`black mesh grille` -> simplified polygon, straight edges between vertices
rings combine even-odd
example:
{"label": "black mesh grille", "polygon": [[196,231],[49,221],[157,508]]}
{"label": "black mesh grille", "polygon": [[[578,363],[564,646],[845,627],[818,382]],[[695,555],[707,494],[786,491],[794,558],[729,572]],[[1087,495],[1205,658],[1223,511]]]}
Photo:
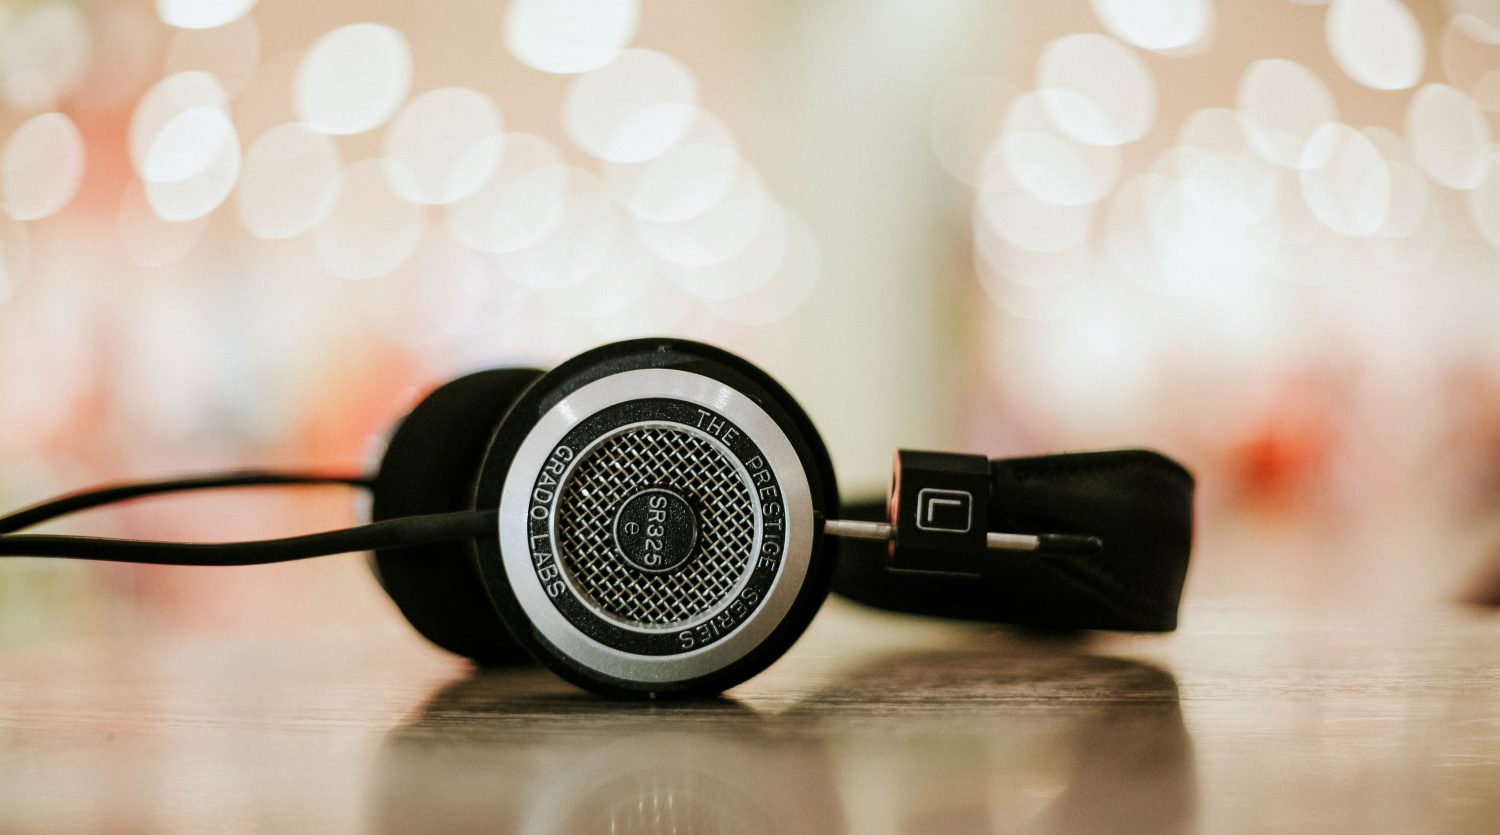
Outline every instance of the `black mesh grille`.
{"label": "black mesh grille", "polygon": [[[754,510],[749,486],[730,458],[700,434],[668,425],[654,424],[628,428],[596,445],[575,465],[563,489],[556,514],[559,555],[575,586],[605,611],[622,620],[649,626],[664,626],[691,621],[722,603],[750,567],[754,540]],[[699,517],[699,537],[696,551],[682,568],[666,574],[651,574],[634,569],[617,554],[610,531],[619,504],[641,489],[653,486],[669,487],[686,498]]]}

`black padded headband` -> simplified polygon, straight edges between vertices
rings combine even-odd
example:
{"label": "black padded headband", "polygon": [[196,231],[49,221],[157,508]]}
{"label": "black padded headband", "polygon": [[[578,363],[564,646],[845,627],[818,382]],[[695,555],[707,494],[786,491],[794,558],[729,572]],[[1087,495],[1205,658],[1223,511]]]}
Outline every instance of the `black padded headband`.
{"label": "black padded headband", "polygon": [[[922,614],[1053,628],[1090,628],[1135,631],[1169,631],[1174,629],[1191,546],[1193,478],[1185,468],[1163,455],[1142,449],[992,460],[992,491],[988,517],[990,530],[1025,533],[1058,532],[1097,536],[1104,544],[1100,553],[1088,556],[991,554],[978,576],[889,571],[885,544],[842,539],[832,589],[841,595],[873,606]],[[845,518],[883,520],[888,510],[883,501],[844,505]]]}

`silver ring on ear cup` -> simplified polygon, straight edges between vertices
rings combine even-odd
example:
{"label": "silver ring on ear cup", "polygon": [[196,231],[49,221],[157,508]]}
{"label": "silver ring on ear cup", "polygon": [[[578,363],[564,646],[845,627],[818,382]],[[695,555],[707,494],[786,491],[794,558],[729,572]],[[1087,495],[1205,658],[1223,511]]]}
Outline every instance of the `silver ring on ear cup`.
{"label": "silver ring on ear cup", "polygon": [[565,362],[528,388],[498,427],[480,472],[474,507],[495,512],[500,536],[477,538],[477,562],[486,591],[519,642],[557,673],[579,685],[608,695],[684,696],[716,694],[757,674],[783,654],[801,635],[826,597],[832,577],[832,550],[815,532],[820,519],[838,507],[837,487],[827,451],[808,416],[774,379],[743,359],[711,346],[676,339],[642,339],[602,346]]}
{"label": "silver ring on ear cup", "polygon": [[[704,375],[672,368],[644,368],[610,374],[574,390],[547,409],[521,443],[505,477],[500,500],[500,551],[511,592],[538,638],[588,671],[642,688],[701,678],[735,664],[760,646],[786,618],[807,579],[815,542],[814,501],[803,462],[783,429],[760,405],[728,384]],[[634,570],[618,554],[611,535],[579,517],[611,517],[618,505],[649,490],[671,491],[695,510],[706,541],[674,571],[657,575]],[[727,515],[749,520],[749,537],[730,529],[744,524],[720,524]],[[601,488],[612,483],[617,493],[600,497]]]}

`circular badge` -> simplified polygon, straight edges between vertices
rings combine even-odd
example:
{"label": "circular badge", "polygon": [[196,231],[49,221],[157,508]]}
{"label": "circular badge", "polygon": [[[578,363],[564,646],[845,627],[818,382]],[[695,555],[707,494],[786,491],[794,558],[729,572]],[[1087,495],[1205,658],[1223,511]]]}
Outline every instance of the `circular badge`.
{"label": "circular badge", "polygon": [[680,493],[664,487],[652,487],[636,492],[621,503],[614,520],[612,530],[615,548],[626,563],[640,571],[657,574],[673,571],[688,561],[693,555],[699,537],[699,525],[697,515],[692,506]]}

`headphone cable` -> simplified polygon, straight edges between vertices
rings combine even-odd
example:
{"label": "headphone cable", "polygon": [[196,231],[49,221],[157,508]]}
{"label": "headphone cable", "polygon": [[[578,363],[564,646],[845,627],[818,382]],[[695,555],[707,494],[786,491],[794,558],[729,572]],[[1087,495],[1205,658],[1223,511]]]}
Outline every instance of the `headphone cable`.
{"label": "headphone cable", "polygon": [[74,536],[13,534],[0,536],[0,557],[57,557],[102,561],[166,565],[219,566],[242,566],[284,562],[329,555],[498,535],[498,508],[423,515],[381,521],[344,529],[279,539],[238,542],[210,543],[167,542]]}
{"label": "headphone cable", "polygon": [[242,487],[304,485],[344,485],[359,488],[370,488],[374,481],[371,477],[328,474],[246,470],[191,477],[121,484],[64,495],[0,517],[0,534],[8,534],[70,514],[104,505],[143,497],[176,492]]}
{"label": "headphone cable", "polygon": [[270,540],[218,543],[185,543],[59,535],[21,535],[14,532],[73,513],[118,502],[176,492],[262,486],[337,485],[368,489],[374,483],[373,477],[329,474],[250,470],[116,485],[61,496],[0,517],[0,556],[52,557],[167,565],[232,566],[266,564],[343,553],[498,535],[498,510],[468,510],[391,519],[333,531]]}

